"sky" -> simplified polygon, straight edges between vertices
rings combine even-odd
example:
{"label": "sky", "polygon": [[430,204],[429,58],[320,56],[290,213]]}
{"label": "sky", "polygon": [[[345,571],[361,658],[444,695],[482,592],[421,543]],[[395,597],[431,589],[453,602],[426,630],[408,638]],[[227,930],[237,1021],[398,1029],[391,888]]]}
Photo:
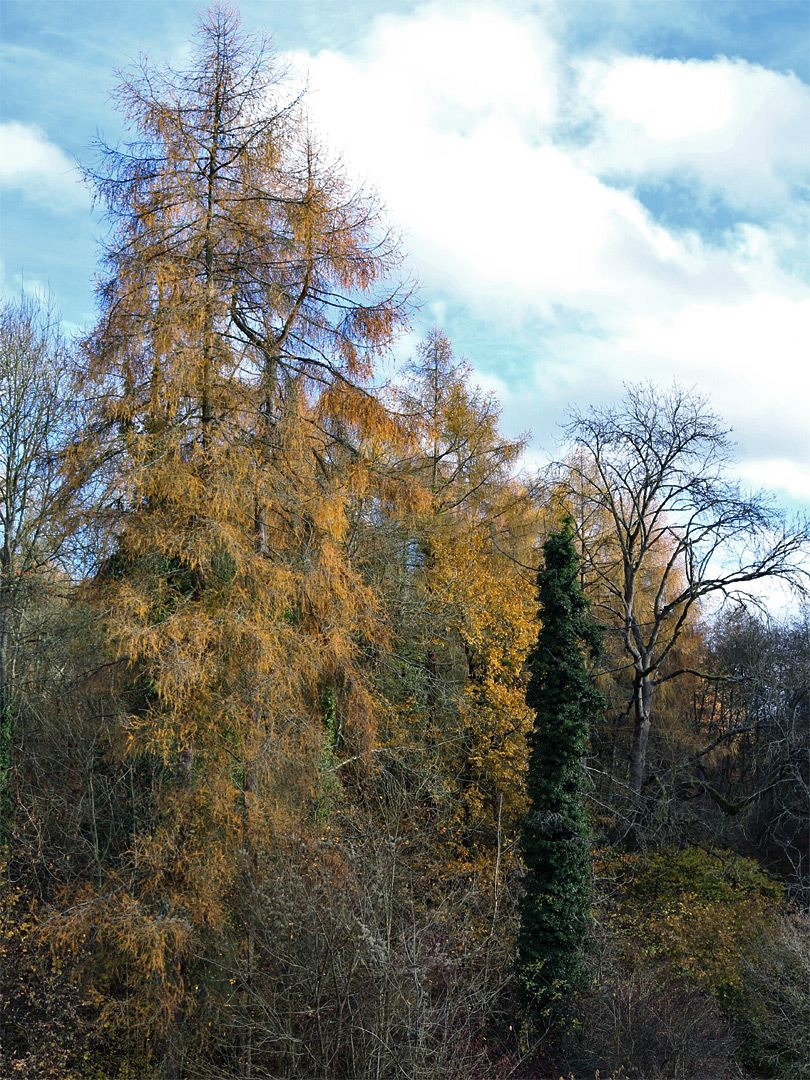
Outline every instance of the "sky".
{"label": "sky", "polygon": [[[247,0],[239,6],[246,29],[267,31],[297,80],[307,80],[311,125],[357,180],[375,190],[405,242],[409,272],[419,279],[420,309],[398,351],[405,356],[433,325],[441,327],[474,368],[476,382],[501,400],[505,433],[532,432],[530,466],[556,455],[569,408],[585,409],[621,398],[626,381],[697,387],[733,431],[742,482],[771,490],[789,511],[810,506],[810,234],[807,199],[810,176],[810,2],[806,0],[438,0],[432,4],[398,0]],[[75,162],[93,164],[95,137],[114,143],[127,135],[110,99],[117,74],[141,54],[182,67],[196,18],[196,3],[175,0],[0,0],[0,292],[49,288],[70,329],[92,325],[94,276],[105,227],[79,177]]]}

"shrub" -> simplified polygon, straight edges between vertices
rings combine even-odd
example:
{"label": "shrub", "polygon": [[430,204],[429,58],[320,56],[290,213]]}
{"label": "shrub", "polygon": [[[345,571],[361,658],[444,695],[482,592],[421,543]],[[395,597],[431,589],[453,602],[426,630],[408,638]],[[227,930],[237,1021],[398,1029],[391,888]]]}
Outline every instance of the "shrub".
{"label": "shrub", "polygon": [[[719,1017],[718,1008],[738,1029],[740,1061],[757,1076],[810,1079],[810,932],[806,919],[786,907],[784,887],[753,861],[726,851],[709,852],[693,847],[641,855],[608,856],[597,861],[598,874],[614,886],[610,901],[604,903],[603,922],[632,986],[634,979],[660,981],[662,971],[681,988],[671,999],[684,1007],[678,1029],[689,1030],[695,1001],[702,1000]],[[618,1000],[629,990],[617,988]]]}
{"label": "shrub", "polygon": [[563,1043],[564,1070],[571,1070],[577,1080],[591,1080],[595,1075],[633,1080],[717,1080],[740,1075],[735,1056],[736,1042],[732,1026],[711,998],[679,978],[664,964],[641,966],[629,971],[614,953],[608,963],[603,956],[600,971],[595,972],[590,988],[577,1002],[578,1024]]}

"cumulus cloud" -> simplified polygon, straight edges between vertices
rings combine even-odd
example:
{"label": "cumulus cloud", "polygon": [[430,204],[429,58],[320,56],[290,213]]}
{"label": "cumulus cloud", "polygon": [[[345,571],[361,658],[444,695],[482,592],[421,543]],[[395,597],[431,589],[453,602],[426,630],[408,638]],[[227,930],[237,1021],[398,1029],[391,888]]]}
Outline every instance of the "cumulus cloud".
{"label": "cumulus cloud", "polygon": [[[796,491],[810,471],[804,428],[808,388],[802,351],[809,325],[803,269],[801,180],[806,177],[810,90],[797,79],[737,59],[667,60],[642,55],[568,55],[541,7],[521,15],[472,4],[423,7],[410,16],[381,16],[359,53],[294,58],[310,75],[313,118],[343,151],[350,167],[377,187],[406,238],[430,294],[452,298],[449,333],[484,311],[499,330],[536,325],[539,333],[526,343],[523,371],[502,372],[485,354],[471,357],[489,378],[501,377],[505,419],[515,431],[531,425],[542,444],[553,441],[552,427],[572,399],[583,405],[620,391],[622,378],[697,383],[736,427],[748,471],[777,456],[794,463],[795,471],[775,470],[772,485]],[[657,216],[639,199],[638,186],[675,178],[689,193],[677,213]],[[724,228],[709,235],[689,206],[709,197],[721,198],[728,209]],[[777,453],[768,439],[778,427],[784,443]]]}
{"label": "cumulus cloud", "polygon": [[[556,118],[556,80],[550,76],[557,66],[557,45],[536,19],[512,16],[479,6],[450,15],[439,6],[420,7],[412,17],[379,15],[359,54],[351,57],[325,49],[314,58],[298,54],[291,58],[315,74],[313,87],[318,115],[330,121],[326,131],[349,134],[357,124],[369,127],[374,139],[395,134],[413,135],[426,130],[463,135],[491,118],[531,130],[548,125]],[[341,99],[350,96],[361,109],[348,118],[340,111]]]}
{"label": "cumulus cloud", "polygon": [[583,158],[596,173],[643,179],[683,173],[712,191],[720,193],[733,207],[773,216],[798,188],[806,187],[810,157],[807,140],[796,136],[810,125],[810,88],[792,74],[777,73],[738,59],[717,58],[711,61],[662,59],[646,56],[614,56],[608,60],[588,58],[577,63],[579,96],[590,103],[595,115],[595,135],[582,152]]}
{"label": "cumulus cloud", "polygon": [[88,197],[75,165],[61,149],[47,138],[46,134],[37,126],[11,121],[0,123],[0,185],[7,190],[18,190],[24,197],[57,212],[71,212],[79,207],[88,205]]}

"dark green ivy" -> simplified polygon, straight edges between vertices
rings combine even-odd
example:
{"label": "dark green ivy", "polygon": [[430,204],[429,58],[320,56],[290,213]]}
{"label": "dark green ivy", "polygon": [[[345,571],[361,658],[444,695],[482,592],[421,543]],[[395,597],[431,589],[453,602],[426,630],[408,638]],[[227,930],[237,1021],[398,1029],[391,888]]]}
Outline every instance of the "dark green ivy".
{"label": "dark green ivy", "polygon": [[604,708],[604,698],[592,685],[586,664],[586,651],[595,657],[599,647],[598,628],[586,618],[587,606],[579,585],[580,560],[575,548],[569,524],[561,532],[550,535],[543,547],[544,563],[538,575],[540,629],[537,642],[528,659],[530,678],[525,701],[537,713],[531,736],[527,786],[529,809],[523,828],[522,845],[525,867],[519,946],[520,979],[529,1008],[537,1020],[564,1021],[571,996],[585,979],[584,956],[589,937],[591,892],[589,827],[583,797],[582,760],[587,748],[590,724]]}

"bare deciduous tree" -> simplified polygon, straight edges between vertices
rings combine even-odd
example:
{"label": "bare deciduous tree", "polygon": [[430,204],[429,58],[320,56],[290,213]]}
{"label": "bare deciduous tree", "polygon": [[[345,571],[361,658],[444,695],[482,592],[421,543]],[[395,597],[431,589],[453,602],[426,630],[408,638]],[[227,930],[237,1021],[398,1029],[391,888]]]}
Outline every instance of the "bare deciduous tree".
{"label": "bare deciduous tree", "polygon": [[574,413],[566,432],[573,446],[569,458],[552,466],[552,477],[575,516],[597,614],[618,633],[632,673],[633,736],[630,769],[630,790],[638,796],[644,783],[648,741],[653,721],[653,699],[656,686],[685,673],[685,668],[669,663],[685,628],[703,600],[713,597],[752,602],[751,584],[771,577],[799,586],[808,573],[802,565],[809,534],[807,523],[791,529],[766,496],[745,494],[728,473],[733,454],[729,433],[701,393],[674,385],[664,392],[650,384],[630,385],[621,405]]}
{"label": "bare deciduous tree", "polygon": [[68,350],[51,306],[23,293],[19,299],[4,302],[0,308],[0,800],[3,796],[10,751],[16,656],[14,643],[25,611],[25,596],[30,596],[32,575],[52,559],[61,541],[53,519],[59,481],[56,447],[64,436],[67,413]]}

